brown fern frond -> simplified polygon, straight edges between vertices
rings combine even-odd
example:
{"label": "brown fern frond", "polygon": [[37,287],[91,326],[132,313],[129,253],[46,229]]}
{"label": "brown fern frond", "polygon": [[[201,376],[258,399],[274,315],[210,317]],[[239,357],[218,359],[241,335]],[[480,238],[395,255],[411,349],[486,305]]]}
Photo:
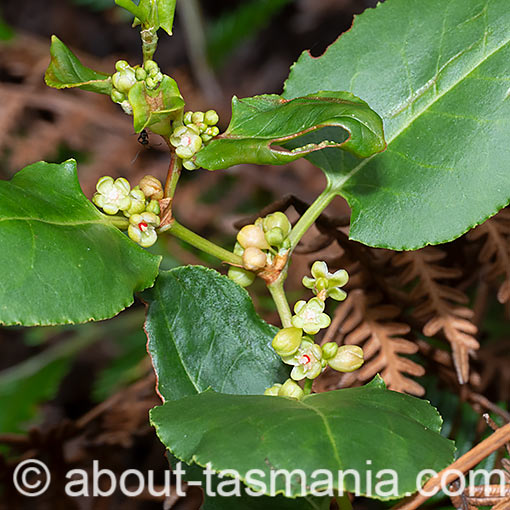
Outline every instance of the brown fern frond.
{"label": "brown fern frond", "polygon": [[423,334],[428,337],[432,337],[441,331],[451,345],[454,362],[458,379],[461,385],[468,381],[469,373],[469,354],[480,347],[474,336],[477,332],[477,328],[472,321],[474,312],[465,306],[468,301],[467,296],[459,290],[440,281],[457,279],[461,274],[457,269],[444,267],[437,264],[446,254],[437,248],[426,248],[413,252],[406,252],[395,255],[393,262],[396,267],[403,268],[401,275],[401,284],[406,285],[416,282],[410,293],[410,297],[415,306],[411,314],[423,324]]}
{"label": "brown fern frond", "polygon": [[[467,235],[467,240],[474,241],[484,238],[484,242],[479,254],[478,259],[482,266],[482,275],[491,283],[499,283],[499,287],[497,295],[498,301],[503,304],[510,301],[510,210],[505,209],[476,228]],[[499,281],[503,276],[503,283]]]}
{"label": "brown fern frond", "polygon": [[363,290],[357,289],[350,292],[348,298],[338,306],[331,328],[333,332],[338,332],[337,339],[340,343],[359,345],[363,347],[366,362],[360,370],[343,376],[342,385],[352,384],[356,380],[360,382],[365,382],[373,378],[379,372],[389,389],[419,396],[424,395],[424,388],[408,376],[418,377],[424,375],[425,371],[423,367],[402,355],[413,354],[418,351],[418,346],[402,336],[410,332],[410,326],[393,320],[401,313],[398,307],[381,303],[381,295],[374,293],[368,294]]}

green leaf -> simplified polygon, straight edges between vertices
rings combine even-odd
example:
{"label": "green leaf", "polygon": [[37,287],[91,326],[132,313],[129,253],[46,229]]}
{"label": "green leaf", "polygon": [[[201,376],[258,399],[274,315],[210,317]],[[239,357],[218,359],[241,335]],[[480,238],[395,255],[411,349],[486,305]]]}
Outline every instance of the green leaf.
{"label": "green leaf", "polygon": [[134,292],[143,290],[153,284],[157,274],[160,257],[153,256],[131,241],[88,201],[82,192],[77,178],[75,161],[71,160],[61,164],[35,163],[18,172],[10,181],[0,181],[0,264],[4,269],[0,287],[0,324],[42,325],[72,323],[110,318],[132,303]]}
{"label": "green leaf", "polygon": [[388,149],[363,162],[334,150],[328,150],[313,160],[323,167],[339,193],[347,199],[353,209],[350,234],[352,238],[369,245],[395,249],[415,249],[452,240],[495,213],[510,201],[510,93],[510,11],[507,0],[430,0],[425,7],[422,0],[389,0],[357,17],[351,30],[343,35],[318,59],[305,52],[293,67],[285,86],[284,98],[294,98],[325,89],[347,90],[366,100],[382,117]]}
{"label": "green leaf", "polygon": [[132,0],[114,0],[117,5],[129,11],[142,24],[144,28],[151,28],[155,30],[162,28],[170,35],[172,35],[172,29],[176,4],[176,0],[140,0],[137,6]]}
{"label": "green leaf", "polygon": [[198,266],[187,266],[160,273],[153,288],[145,292],[142,297],[148,304],[147,318],[145,327],[148,337],[148,347],[158,379],[158,391],[165,400],[177,399],[203,391],[210,387],[218,391],[237,394],[261,394],[276,382],[283,382],[288,376],[288,371],[270,345],[277,329],[259,318],[246,291],[230,280],[213,270]]}
{"label": "green leaf", "polygon": [[[291,100],[286,100],[276,95],[268,95],[242,99],[234,97],[232,101],[232,120],[226,132],[213,140],[203,149],[197,153],[195,160],[197,165],[210,170],[216,170],[243,163],[268,164],[284,164],[327,147],[338,147],[360,157],[366,157],[383,150],[385,146],[382,122],[376,113],[363,101],[349,93],[343,92],[320,92]],[[330,140],[323,138],[309,147],[298,146],[292,150],[273,146],[280,145],[327,126],[342,127],[342,140]],[[345,133],[345,129],[350,135],[345,141]]]}
{"label": "green leaf", "polygon": [[75,55],[56,36],[52,36],[52,41],[50,49],[51,58],[49,66],[45,74],[45,81],[48,86],[60,89],[77,87],[84,90],[110,95],[112,88],[111,80],[108,74],[97,72],[83,65]]}
{"label": "green leaf", "polygon": [[[305,492],[309,494],[313,471],[324,469],[332,473],[333,487],[383,499],[391,499],[417,490],[416,475],[425,468],[439,471],[453,460],[453,443],[439,435],[442,421],[436,410],[428,402],[412,397],[373,386],[340,390],[310,395],[299,401],[281,397],[224,395],[210,390],[200,394],[165,403],[151,411],[151,420],[161,440],[174,455],[186,462],[193,462],[202,466],[210,463],[213,470],[235,469],[245,482],[248,470],[259,469],[265,474],[257,477],[269,484],[271,469],[295,470],[300,468],[307,476]],[[398,493],[384,495],[375,489],[377,482],[376,474],[385,469],[394,469],[398,475]],[[354,476],[346,476],[339,487],[338,471],[354,469],[360,474],[360,486],[357,492]],[[277,494],[285,491],[285,478],[277,477],[275,487]],[[300,483],[296,482],[289,487],[293,496],[302,494]],[[367,476],[367,471],[373,474],[371,481]],[[256,485],[246,484],[256,490]],[[384,486],[388,492],[392,487]]]}
{"label": "green leaf", "polygon": [[[128,98],[130,103],[133,108],[134,128],[137,133],[150,126],[152,127],[159,122],[165,125],[168,131],[170,128],[170,120],[174,119],[185,104],[175,81],[165,74],[160,85],[156,90],[152,91],[147,90],[143,82],[138,82],[131,87],[128,94]],[[159,134],[169,134],[160,131],[156,128],[155,132]]]}

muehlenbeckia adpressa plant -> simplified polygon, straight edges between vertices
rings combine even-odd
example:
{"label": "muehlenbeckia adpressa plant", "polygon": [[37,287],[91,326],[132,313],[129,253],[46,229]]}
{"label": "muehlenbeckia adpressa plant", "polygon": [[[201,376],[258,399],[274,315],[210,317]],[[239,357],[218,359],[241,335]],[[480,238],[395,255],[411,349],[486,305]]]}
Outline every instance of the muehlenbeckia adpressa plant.
{"label": "muehlenbeckia adpressa plant", "polygon": [[[60,40],[53,37],[46,84],[58,88],[76,87],[106,95],[132,117],[136,133],[148,130],[166,140],[170,161],[166,178],[146,175],[138,184],[107,176],[100,179],[92,203],[81,192],[73,160],[59,164],[36,163],[20,171],[10,182],[0,182],[0,265],[13,268],[4,274],[0,291],[0,323],[28,325],[76,323],[111,318],[133,302],[133,292],[145,291],[148,343],[164,404],[151,411],[151,419],[162,442],[182,461],[210,466],[216,471],[235,469],[248,487],[257,490],[246,474],[255,467],[267,476],[274,466],[291,471],[298,468],[309,476],[317,470],[357,469],[362,472],[357,492],[388,500],[416,490],[416,474],[425,468],[439,470],[452,461],[453,445],[440,436],[441,418],[426,401],[387,391],[379,378],[363,387],[312,394],[312,382],[326,370],[351,371],[363,364],[362,349],[314,339],[330,324],[329,307],[345,298],[346,273],[342,269],[331,273],[324,261],[316,261],[302,283],[311,292],[290,308],[283,288],[293,251],[303,236],[335,196],[343,195],[353,208],[350,237],[369,245],[401,250],[450,241],[493,214],[510,201],[510,103],[508,99],[510,12],[505,0],[465,0],[461,2],[389,0],[358,17],[352,29],[317,59],[305,52],[293,67],[283,93],[233,100],[229,127],[220,135],[216,111],[188,112],[176,81],[160,67],[155,56],[159,28],[171,34],[176,0],[115,0],[135,16],[134,25],[140,27],[143,59],[140,63],[117,62],[109,75],[86,68]],[[281,165],[305,156],[325,172],[326,188],[293,226],[280,210],[240,229],[232,252],[203,238],[176,222],[171,210],[181,170],[217,170],[244,163]],[[160,258],[143,249],[168,232],[229,264],[228,279],[204,267],[185,267],[159,272]],[[258,276],[265,281],[281,318],[281,330],[259,318],[245,289]],[[303,496],[295,500],[260,498],[248,508],[329,508],[330,494],[308,499],[309,487],[292,486],[287,496]],[[363,472],[392,468],[399,476],[398,487],[386,492],[376,491],[377,479],[363,476]],[[355,490],[354,480],[331,481],[333,490]]]}

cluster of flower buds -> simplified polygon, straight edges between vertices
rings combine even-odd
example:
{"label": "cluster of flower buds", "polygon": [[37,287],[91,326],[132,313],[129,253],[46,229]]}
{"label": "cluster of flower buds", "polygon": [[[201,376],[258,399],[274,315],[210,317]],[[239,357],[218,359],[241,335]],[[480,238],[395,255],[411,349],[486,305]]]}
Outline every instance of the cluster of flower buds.
{"label": "cluster of flower buds", "polygon": [[288,237],[292,227],[290,222],[284,213],[279,211],[262,218],[258,218],[254,224],[246,225],[238,232],[236,244],[234,248],[234,253],[242,257],[243,264],[242,268],[232,266],[228,272],[228,277],[243,287],[249,286],[255,280],[255,272],[259,271],[271,264],[275,254],[286,251],[291,246]]}
{"label": "cluster of flower buds", "polygon": [[176,155],[183,160],[183,165],[186,169],[191,170],[198,168],[191,158],[201,149],[203,145],[219,134],[219,129],[217,125],[219,117],[215,110],[210,110],[206,112],[199,111],[195,112],[188,111],[185,114],[182,121],[174,121],[172,125],[173,131],[169,141],[175,148]]}
{"label": "cluster of flower buds", "polygon": [[150,175],[145,175],[137,186],[131,189],[130,183],[122,177],[115,180],[109,176],[100,177],[96,186],[96,192],[93,196],[92,200],[95,205],[100,208],[108,215],[116,215],[120,212],[129,219],[128,236],[143,247],[150,247],[156,242],[157,238],[156,228],[159,226],[160,220],[159,216],[160,212],[159,200],[163,198],[163,190],[161,182],[156,178]]}
{"label": "cluster of flower buds", "polygon": [[[327,296],[337,300],[345,300],[346,294],[340,287],[346,284],[348,280],[347,272],[343,270],[330,274],[326,262],[318,261],[312,265],[312,274],[313,278],[305,277],[303,284],[317,295],[308,301],[301,300],[297,302],[294,308],[295,315],[291,318],[292,326],[280,330],[273,339],[272,346],[284,363],[293,366],[290,376],[292,381],[299,381],[303,379],[316,379],[328,366],[337,371],[344,372],[351,372],[360,368],[364,361],[362,348],[355,345],[344,345],[340,347],[334,342],[329,342],[321,346],[316,343],[310,335],[314,335],[331,324],[331,318],[324,312]],[[282,395],[281,388],[276,391],[276,385],[266,391],[266,395]],[[300,393],[295,390],[296,396]]]}
{"label": "cluster of flower buds", "polygon": [[141,66],[131,67],[126,60],[120,60],[115,63],[116,72],[111,78],[113,88],[111,94],[111,99],[116,103],[120,104],[126,113],[132,114],[132,107],[128,100],[128,94],[131,88],[138,82],[144,82],[145,86],[148,90],[153,90],[157,88],[163,79],[163,75],[160,70],[156,62],[149,60],[144,63],[142,68]]}

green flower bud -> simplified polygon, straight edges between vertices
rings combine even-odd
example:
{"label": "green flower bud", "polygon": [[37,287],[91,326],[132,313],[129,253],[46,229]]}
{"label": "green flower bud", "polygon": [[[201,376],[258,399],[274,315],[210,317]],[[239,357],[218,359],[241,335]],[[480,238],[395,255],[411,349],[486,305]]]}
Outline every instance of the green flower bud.
{"label": "green flower bud", "polygon": [[234,246],[233,253],[239,256],[242,256],[244,252],[244,249],[237,241]]}
{"label": "green flower bud", "polygon": [[131,203],[130,207],[124,211],[124,216],[129,217],[134,214],[142,213],[145,209],[145,196],[143,192],[139,189],[133,189],[130,193]]}
{"label": "green flower bud", "polygon": [[115,63],[115,69],[119,72],[130,68],[130,67],[127,61],[123,60],[120,60]]}
{"label": "green flower bud", "polygon": [[118,90],[114,88],[112,88],[112,92],[111,92],[110,96],[113,102],[117,103],[121,103],[126,100],[126,95]]}
{"label": "green flower bud", "polygon": [[336,356],[338,350],[338,346],[336,342],[328,342],[322,346],[322,351],[323,357],[326,361]]}
{"label": "green flower bud", "polygon": [[112,81],[112,85],[119,91],[127,94],[131,88],[136,82],[136,78],[134,69],[128,68],[114,74],[111,79]]}
{"label": "green flower bud", "polygon": [[279,391],[282,386],[281,384],[276,384],[269,388],[268,388],[264,391],[264,395],[269,396],[278,396],[279,392]]}
{"label": "green flower bud", "polygon": [[337,353],[333,358],[328,360],[328,365],[335,370],[341,372],[352,372],[358,369],[363,365],[364,361],[363,351],[361,347],[354,345],[344,345],[339,347]]}
{"label": "green flower bud", "polygon": [[193,123],[192,119],[193,113],[192,111],[187,111],[184,115],[183,119],[184,123],[184,124],[188,125]]}
{"label": "green flower bud", "polygon": [[124,178],[119,178],[115,180],[109,176],[104,176],[99,179],[96,186],[97,191],[94,195],[92,199],[95,205],[101,208],[106,213],[110,215],[115,215],[121,210],[123,211],[128,209],[131,205],[130,190],[130,183]]}
{"label": "green flower bud", "polygon": [[285,237],[283,232],[281,228],[277,227],[272,228],[272,229],[265,233],[265,237],[268,242],[271,246],[274,246],[279,247],[283,242]]}
{"label": "green flower bud", "polygon": [[277,211],[277,212],[270,214],[263,219],[263,225],[264,231],[268,232],[269,231],[276,227],[280,228],[282,230],[284,237],[287,237],[292,227],[290,222],[286,216],[283,212]]}
{"label": "green flower bud", "polygon": [[201,135],[200,130],[198,126],[194,124],[191,124],[187,126],[189,130],[193,131],[196,135]]}
{"label": "green flower bud", "polygon": [[228,271],[227,277],[242,287],[247,287],[251,285],[257,276],[252,272],[246,270],[242,268],[231,266]]}
{"label": "green flower bud", "polygon": [[154,214],[158,216],[160,215],[161,209],[160,211],[160,206],[158,200],[152,199],[146,206],[146,211]]}
{"label": "green flower bud", "polygon": [[203,122],[210,126],[215,126],[219,121],[219,117],[216,111],[214,110],[209,110],[205,113],[204,117]]}
{"label": "green flower bud", "polygon": [[159,84],[163,79],[163,75],[160,71],[153,76],[154,81]]}
{"label": "green flower bud", "polygon": [[140,181],[139,186],[147,198],[159,200],[163,198],[164,195],[162,183],[155,177],[151,175],[145,175]]}
{"label": "green flower bud", "polygon": [[126,100],[121,103],[120,104],[120,105],[125,113],[129,115],[132,115],[133,113],[133,109],[129,101],[127,100]]}
{"label": "green flower bud", "polygon": [[260,227],[252,224],[251,225],[247,225],[240,230],[237,236],[237,240],[243,248],[253,247],[258,248],[262,250],[267,249],[270,247],[267,242],[263,231]]}
{"label": "green flower bud", "polygon": [[204,123],[197,123],[199,122],[193,124],[199,129],[199,133],[203,135],[208,128],[208,126]]}
{"label": "green flower bud", "polygon": [[247,247],[242,256],[244,268],[250,271],[256,271],[263,268],[267,262],[267,256],[263,251],[258,248],[254,247]]}
{"label": "green flower bud", "polygon": [[275,351],[281,356],[290,356],[296,353],[302,341],[302,330],[298,328],[292,327],[286,327],[288,328],[281,329],[272,340],[272,346]]}
{"label": "green flower bud", "polygon": [[153,90],[156,88],[157,88],[158,84],[153,78],[149,77],[145,80],[146,89]]}
{"label": "green flower bud", "polygon": [[204,123],[204,113],[199,111],[195,112],[194,112],[191,117],[191,120],[193,124],[199,124]]}
{"label": "green flower bud", "polygon": [[184,159],[182,163],[184,168],[191,171],[199,168],[194,162],[193,160],[189,159]]}
{"label": "green flower bud", "polygon": [[130,223],[128,229],[128,234],[131,239],[143,247],[150,247],[156,242],[157,238],[156,227],[158,227],[160,222],[160,218],[154,214],[149,212],[142,212],[144,213],[131,215],[129,219]]}
{"label": "green flower bud", "polygon": [[144,81],[147,77],[147,72],[142,68],[137,68],[135,71],[135,76],[138,81]]}
{"label": "green flower bud", "polygon": [[213,137],[209,135],[205,134],[201,134],[200,136],[201,136],[203,142],[206,143],[210,141]]}
{"label": "green flower bud", "polygon": [[279,388],[278,396],[281,396],[291,398],[298,400],[302,399],[304,395],[304,391],[295,381],[291,379],[287,379],[280,389]]}
{"label": "green flower bud", "polygon": [[151,60],[147,60],[144,64],[144,70],[150,75],[152,75],[160,71],[158,64],[155,61]]}

